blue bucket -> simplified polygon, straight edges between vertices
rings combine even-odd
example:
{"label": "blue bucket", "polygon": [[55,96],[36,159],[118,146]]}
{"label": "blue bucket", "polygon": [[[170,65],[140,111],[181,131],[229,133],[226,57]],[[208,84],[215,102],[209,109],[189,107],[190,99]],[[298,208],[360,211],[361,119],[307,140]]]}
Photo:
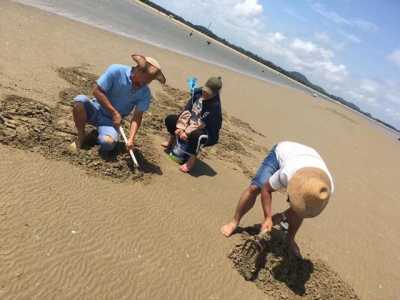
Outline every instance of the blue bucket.
{"label": "blue bucket", "polygon": [[181,164],[185,163],[190,157],[190,155],[188,152],[189,147],[189,143],[185,141],[183,141],[177,140],[175,145],[170,153],[170,157],[175,161]]}

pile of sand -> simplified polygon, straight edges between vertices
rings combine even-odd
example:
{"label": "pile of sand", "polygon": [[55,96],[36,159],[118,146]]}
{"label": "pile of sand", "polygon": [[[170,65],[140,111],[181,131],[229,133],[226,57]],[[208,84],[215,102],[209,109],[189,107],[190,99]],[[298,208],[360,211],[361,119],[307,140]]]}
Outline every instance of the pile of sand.
{"label": "pile of sand", "polygon": [[278,299],[359,299],[352,288],[339,277],[339,275],[332,270],[322,261],[318,259],[299,259],[290,254],[285,231],[278,229],[274,229],[271,234],[261,239],[258,236],[246,234],[242,235],[242,241],[234,247],[228,257],[232,260],[234,268],[247,280],[252,281],[262,290],[268,295]]}

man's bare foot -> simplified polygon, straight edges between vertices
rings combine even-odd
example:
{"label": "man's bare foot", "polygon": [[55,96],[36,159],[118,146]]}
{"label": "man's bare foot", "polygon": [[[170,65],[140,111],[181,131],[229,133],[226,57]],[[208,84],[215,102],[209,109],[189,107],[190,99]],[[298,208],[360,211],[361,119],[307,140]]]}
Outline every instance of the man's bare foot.
{"label": "man's bare foot", "polygon": [[78,136],[77,139],[68,146],[68,151],[72,152],[70,153],[75,153],[79,152],[79,151],[82,147],[86,139],[86,135],[84,134],[79,134],[78,132]]}
{"label": "man's bare foot", "polygon": [[72,143],[68,145],[67,150],[71,153],[78,153],[80,148],[77,144],[77,142],[75,141],[73,142]]}
{"label": "man's bare foot", "polygon": [[300,249],[297,244],[294,240],[289,240],[289,249],[294,256],[298,258],[302,258],[302,256],[300,250]]}
{"label": "man's bare foot", "polygon": [[237,229],[238,225],[235,221],[233,221],[229,223],[223,226],[222,226],[220,230],[222,234],[226,237],[230,237],[234,232]]}

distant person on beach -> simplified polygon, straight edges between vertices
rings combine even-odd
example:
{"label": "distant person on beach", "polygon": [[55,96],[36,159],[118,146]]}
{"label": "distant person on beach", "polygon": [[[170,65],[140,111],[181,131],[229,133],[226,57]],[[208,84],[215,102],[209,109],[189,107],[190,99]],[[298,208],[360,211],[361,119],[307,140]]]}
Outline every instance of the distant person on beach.
{"label": "distant person on beach", "polygon": [[192,96],[181,113],[177,115],[168,115],[165,120],[166,127],[170,135],[168,140],[161,145],[167,149],[173,147],[177,139],[188,142],[189,146],[188,152],[191,154],[189,160],[180,167],[180,171],[187,173],[192,169],[196,161],[196,149],[201,135],[209,135],[204,146],[211,146],[216,144],[219,139],[219,132],[222,125],[222,112],[220,96],[220,91],[222,87],[222,81],[220,77],[210,77],[207,81],[204,87],[195,89]]}
{"label": "distant person on beach", "polygon": [[[290,248],[294,255],[301,257],[300,250],[295,240],[295,236],[302,223],[304,218],[311,218],[320,214],[327,204],[330,197],[334,190],[334,186],[332,177],[326,165],[320,155],[314,149],[304,145],[293,142],[281,142],[274,146],[264,160],[262,164],[259,168],[256,175],[252,180],[249,187],[243,192],[239,201],[232,221],[223,226],[221,229],[222,234],[228,237],[234,233],[238,226],[241,219],[254,205],[257,197],[261,193],[261,203],[265,219],[261,226],[261,232],[266,232],[271,231],[273,225],[279,224],[283,221],[289,223],[288,236]],[[282,189],[286,189],[288,194],[289,207],[285,212],[272,215],[272,193]]]}
{"label": "distant person on beach", "polygon": [[98,131],[98,141],[101,151],[106,153],[112,151],[119,137],[118,129],[121,125],[122,119],[128,115],[133,111],[133,117],[131,123],[127,147],[129,149],[133,149],[136,134],[141,125],[143,113],[149,109],[151,98],[151,93],[148,85],[155,79],[165,85],[166,79],[161,70],[160,64],[153,58],[135,54],[131,56],[136,64],[135,67],[115,64],[111,65],[99,78],[96,82],[93,92],[94,98],[92,99],[85,95],[79,95],[74,99],[73,116],[78,135],[77,141],[70,145],[71,150],[76,150],[81,148],[85,141],[85,125],[88,123],[97,127]]}

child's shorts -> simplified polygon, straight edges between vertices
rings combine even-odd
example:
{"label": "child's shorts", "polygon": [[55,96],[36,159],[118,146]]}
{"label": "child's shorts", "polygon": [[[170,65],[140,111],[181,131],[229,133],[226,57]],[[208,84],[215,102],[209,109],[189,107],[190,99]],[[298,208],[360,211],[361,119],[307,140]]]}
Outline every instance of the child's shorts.
{"label": "child's shorts", "polygon": [[276,154],[275,150],[277,145],[274,145],[271,150],[266,157],[259,168],[255,176],[251,181],[251,185],[257,186],[258,188],[262,188],[262,187],[272,175],[280,169],[280,167]]}

